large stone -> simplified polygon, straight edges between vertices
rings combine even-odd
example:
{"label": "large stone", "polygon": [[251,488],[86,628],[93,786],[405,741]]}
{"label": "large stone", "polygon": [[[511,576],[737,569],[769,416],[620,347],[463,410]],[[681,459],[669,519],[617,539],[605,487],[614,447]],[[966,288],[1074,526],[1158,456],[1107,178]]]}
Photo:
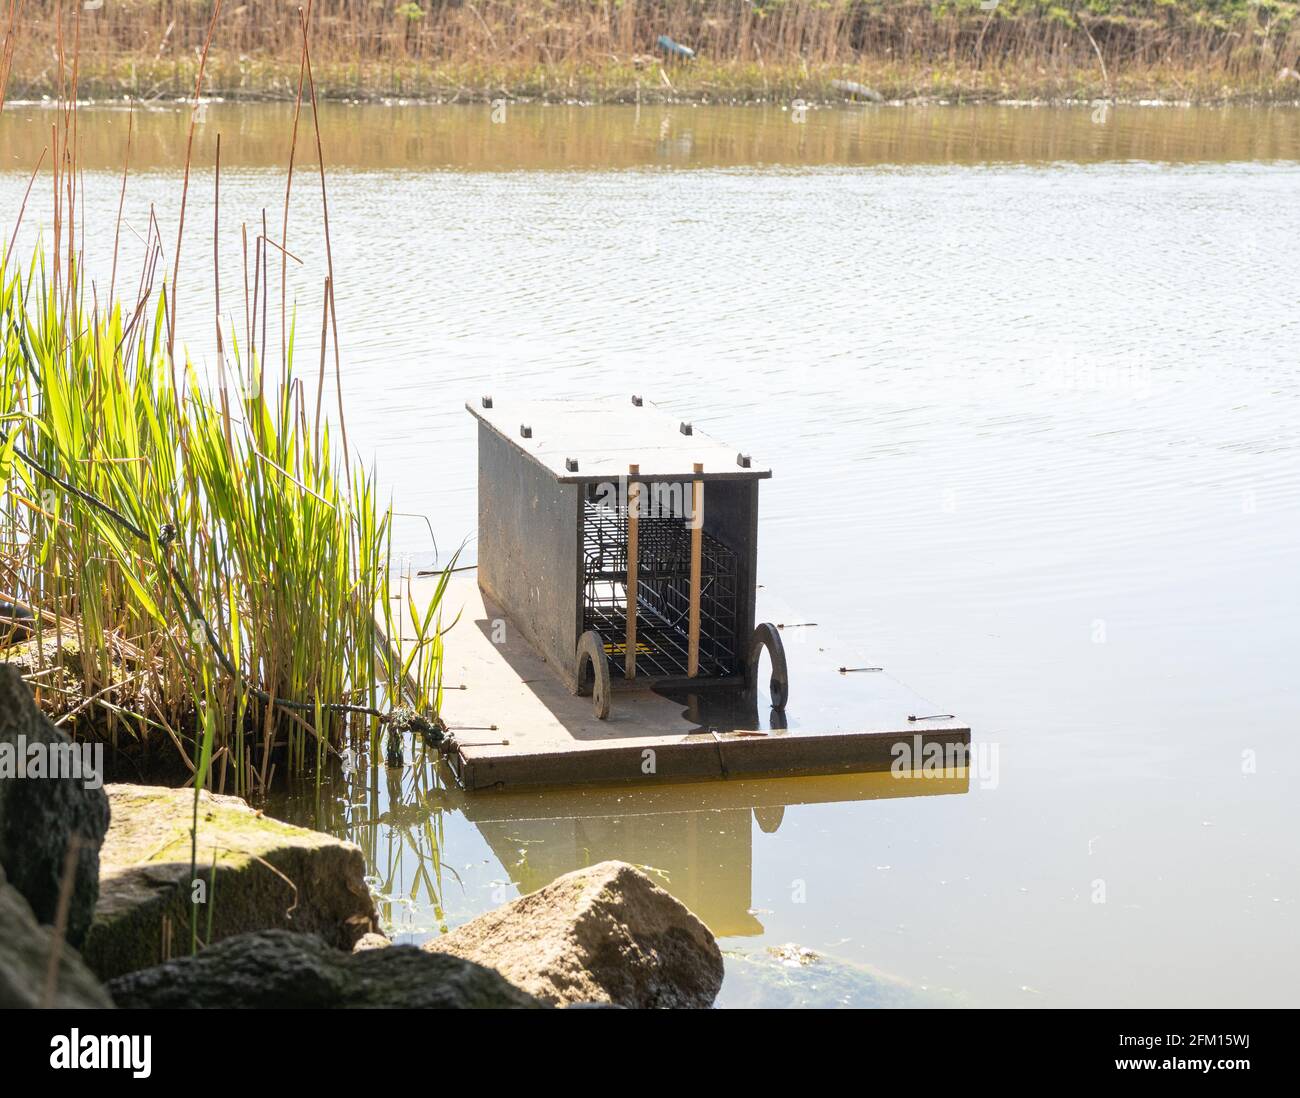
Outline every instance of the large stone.
{"label": "large stone", "polygon": [[[67,942],[81,946],[92,920],[98,889],[100,848],[109,825],[109,803],[101,784],[102,776],[85,774],[83,744],[75,744],[38,710],[28,687],[15,667],[0,664],[0,862],[11,885],[24,895],[39,923],[55,924],[61,885],[71,865],[69,902],[64,930]],[[42,760],[41,776],[18,776],[18,756],[23,755],[23,770],[29,770],[33,744]],[[68,850],[75,841],[75,854],[69,864]]]}
{"label": "large stone", "polygon": [[314,935],[268,930],[232,937],[195,955],[117,978],[110,983],[110,990],[119,1007],[162,1009],[217,1008],[536,1008],[545,1005],[510,984],[493,970],[446,954],[430,954],[408,945],[346,953],[331,948]]}
{"label": "large stone", "polygon": [[723,959],[712,933],[686,907],[631,865],[610,860],[563,876],[545,887],[475,919],[447,935],[424,944],[424,950],[444,952],[492,966],[508,980],[546,1002],[558,1005],[604,1003],[628,1007],[709,1007],[723,983]]}
{"label": "large stone", "polygon": [[101,1008],[114,1006],[108,993],[86,966],[74,948],[64,941],[60,946],[56,974],[52,985],[49,980],[51,952],[56,946],[54,930],[38,924],[30,906],[22,894],[8,882],[0,868],[0,1009],[50,1006],[60,1008]]}
{"label": "large stone", "polygon": [[205,945],[248,931],[276,928],[313,933],[331,946],[346,950],[375,926],[374,904],[365,882],[364,855],[356,845],[263,816],[239,798],[201,792],[198,814],[196,874],[192,873],[191,831],[194,809],[194,790],[128,785],[108,785],[113,821],[101,853],[100,900],[82,952],[89,966],[104,980],[186,954],[191,950],[190,911],[197,910],[197,939]]}

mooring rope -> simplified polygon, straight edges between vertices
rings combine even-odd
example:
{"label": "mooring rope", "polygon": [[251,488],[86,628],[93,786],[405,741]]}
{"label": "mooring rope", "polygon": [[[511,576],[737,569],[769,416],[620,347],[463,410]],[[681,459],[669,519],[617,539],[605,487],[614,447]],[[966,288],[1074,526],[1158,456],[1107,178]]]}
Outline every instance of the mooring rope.
{"label": "mooring rope", "polygon": [[[431,721],[407,704],[394,707],[385,712],[375,707],[341,702],[303,701],[273,697],[270,693],[249,683],[239,672],[201,608],[185,578],[173,564],[170,549],[179,534],[172,523],[164,523],[158,532],[157,540],[164,553],[163,560],[165,572],[178,591],[191,618],[189,634],[193,638],[192,624],[195,620],[201,625],[208,644],[222,667],[231,678],[241,683],[245,692],[268,706],[309,713],[325,712],[371,716],[398,732],[416,732],[431,746],[445,752],[455,749],[455,741],[439,717]],[[110,504],[74,485],[15,446],[11,452],[32,469],[48,479],[76,498],[99,511],[142,542],[150,543],[149,535],[129,517]],[[0,447],[9,447],[9,435],[0,429]]]}

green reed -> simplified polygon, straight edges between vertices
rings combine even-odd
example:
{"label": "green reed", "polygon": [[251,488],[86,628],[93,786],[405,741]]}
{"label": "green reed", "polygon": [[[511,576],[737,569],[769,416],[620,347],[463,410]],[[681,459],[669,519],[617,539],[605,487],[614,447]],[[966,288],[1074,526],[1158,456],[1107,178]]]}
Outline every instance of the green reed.
{"label": "green reed", "polygon": [[[437,713],[442,649],[435,604],[410,615],[418,638],[401,661],[385,638],[392,632],[391,508],[381,503],[372,472],[358,465],[348,486],[336,430],[311,404],[292,363],[292,340],[274,379],[264,376],[258,355],[245,363],[232,339],[232,367],[215,386],[201,377],[188,361],[174,368],[167,355],[166,291],[125,315],[121,305],[89,306],[76,259],[55,278],[40,251],[26,270],[12,270],[9,255],[0,260],[0,423],[9,440],[0,456],[0,599],[31,612],[31,637],[19,649],[50,712],[72,716],[71,724],[124,746],[170,744],[201,786],[210,772],[217,785],[244,792],[266,788],[279,759],[293,772],[308,771],[347,743],[376,742],[378,721],[365,716],[295,712],[255,698],[249,685],[282,700],[361,703],[383,708],[409,697],[426,713]],[[72,485],[110,504],[150,536],[145,543],[14,456],[18,448]],[[225,673],[168,574],[168,565],[186,580],[238,674]],[[158,534],[166,525],[177,531],[169,545]],[[46,675],[61,669],[63,689]]]}

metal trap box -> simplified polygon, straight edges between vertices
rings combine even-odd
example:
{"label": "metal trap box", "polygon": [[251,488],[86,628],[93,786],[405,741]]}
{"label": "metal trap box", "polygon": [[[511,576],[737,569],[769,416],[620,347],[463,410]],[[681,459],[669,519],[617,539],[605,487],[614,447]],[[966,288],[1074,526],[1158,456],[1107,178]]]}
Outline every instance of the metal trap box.
{"label": "metal trap box", "polygon": [[466,406],[478,421],[478,585],[574,694],[593,694],[598,717],[608,716],[611,694],[625,686],[752,686],[764,648],[771,654],[773,705],[783,707],[787,691],[784,655],[776,628],[755,623],[758,487],[771,471],[635,396],[624,399],[512,401],[485,397]]}

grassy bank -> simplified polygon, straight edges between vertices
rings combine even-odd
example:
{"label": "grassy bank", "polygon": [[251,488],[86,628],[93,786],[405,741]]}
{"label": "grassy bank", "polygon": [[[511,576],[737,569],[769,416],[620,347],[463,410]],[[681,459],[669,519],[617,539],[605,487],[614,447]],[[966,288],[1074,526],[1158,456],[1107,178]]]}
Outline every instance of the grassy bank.
{"label": "grassy bank", "polygon": [[[496,96],[600,101],[841,99],[832,81],[857,81],[890,98],[1157,98],[1182,101],[1293,100],[1300,98],[1298,5],[1277,0],[1001,0],[987,12],[977,0],[566,0],[407,0],[362,4],[352,0],[313,0],[307,13],[318,94],[340,98],[490,99]],[[6,0],[15,41],[11,95],[56,95],[60,55],[79,42],[78,92],[88,96],[170,97],[190,92],[216,0],[117,0],[91,12],[68,0]],[[215,96],[293,97],[298,84],[303,31],[296,6],[287,0],[249,0],[221,11],[207,64],[206,88]],[[694,60],[668,59],[655,43],[662,33],[695,50]]]}

